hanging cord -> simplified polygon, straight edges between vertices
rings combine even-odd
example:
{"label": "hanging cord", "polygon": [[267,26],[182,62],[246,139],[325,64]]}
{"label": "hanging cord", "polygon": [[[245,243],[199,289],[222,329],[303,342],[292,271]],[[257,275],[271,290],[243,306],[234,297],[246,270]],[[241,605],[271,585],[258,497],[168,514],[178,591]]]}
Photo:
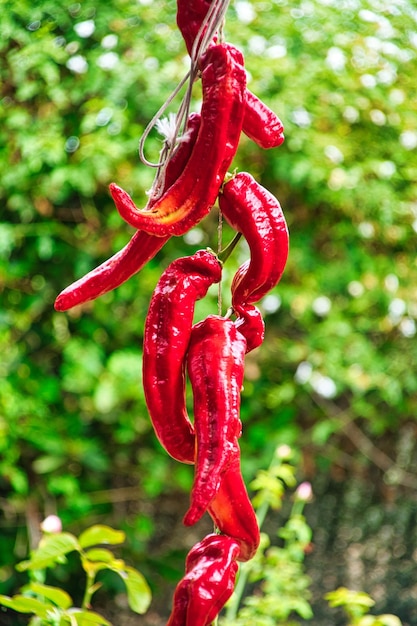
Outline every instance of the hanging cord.
{"label": "hanging cord", "polygon": [[[217,232],[218,240],[217,253],[219,257],[222,247],[223,225],[223,217],[221,212],[219,209],[218,222],[218,227]],[[222,308],[222,274],[220,280],[218,284],[218,315],[221,316]]]}
{"label": "hanging cord", "polygon": [[[213,0],[197,34],[190,56],[191,64],[190,69],[171,94],[153,117],[146,127],[139,143],[139,158],[145,165],[158,169],[149,194],[149,200],[155,201],[161,196],[164,188],[166,166],[181,141],[186,140],[186,125],[189,114],[193,85],[199,75],[198,65],[200,57],[204,54],[217,32],[221,31],[230,0]],[[158,163],[153,163],[146,158],[144,149],[145,143],[151,131],[155,127],[165,136]],[[167,121],[161,119],[169,106],[187,83],[187,88],[179,106],[177,114],[169,117]]]}

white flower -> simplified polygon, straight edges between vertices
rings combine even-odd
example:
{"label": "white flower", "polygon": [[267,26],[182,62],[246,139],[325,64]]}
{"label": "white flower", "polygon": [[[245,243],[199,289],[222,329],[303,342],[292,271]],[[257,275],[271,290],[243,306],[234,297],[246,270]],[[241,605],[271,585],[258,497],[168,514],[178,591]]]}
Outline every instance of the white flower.
{"label": "white flower", "polygon": [[59,517],[55,515],[48,515],[43,521],[40,526],[42,532],[52,534],[56,534],[62,532],[62,523]]}
{"label": "white flower", "polygon": [[281,460],[288,460],[290,459],[292,455],[292,451],[291,447],[286,444],[279,445],[275,452],[276,456]]}

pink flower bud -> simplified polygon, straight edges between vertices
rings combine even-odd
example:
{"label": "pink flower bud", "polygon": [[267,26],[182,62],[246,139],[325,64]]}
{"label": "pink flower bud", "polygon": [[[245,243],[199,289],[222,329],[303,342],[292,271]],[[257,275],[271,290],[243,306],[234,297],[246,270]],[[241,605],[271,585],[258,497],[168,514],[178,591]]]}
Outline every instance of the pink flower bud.
{"label": "pink flower bud", "polygon": [[43,521],[40,526],[41,530],[46,533],[55,534],[62,532],[62,523],[59,517],[55,515],[48,515]]}
{"label": "pink flower bud", "polygon": [[313,492],[312,487],[310,482],[302,482],[298,487],[295,493],[295,499],[302,501],[307,502],[311,501],[313,497]]}

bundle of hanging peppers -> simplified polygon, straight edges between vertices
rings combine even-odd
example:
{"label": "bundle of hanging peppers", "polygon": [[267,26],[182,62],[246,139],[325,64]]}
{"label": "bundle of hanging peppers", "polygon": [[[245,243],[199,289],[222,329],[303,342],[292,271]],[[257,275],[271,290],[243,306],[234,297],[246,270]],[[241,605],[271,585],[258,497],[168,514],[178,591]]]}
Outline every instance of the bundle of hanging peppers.
{"label": "bundle of hanging peppers", "polygon": [[[189,508],[184,517],[184,525],[193,525],[207,512],[214,522],[215,531],[193,547],[187,558],[185,574],[177,587],[168,626],[209,626],[232,594],[239,561],[253,558],[259,543],[259,527],[241,474],[239,439],[242,433],[240,414],[240,394],[243,384],[245,355],[263,342],[264,322],[256,304],[279,282],[286,264],[289,243],[286,222],[278,200],[247,173],[227,174],[238,147],[241,131],[264,149],[279,147],[284,139],[282,122],[270,109],[247,89],[243,56],[233,45],[220,41],[219,28],[228,4],[228,0],[177,0],[177,23],[190,56],[193,72],[191,82],[201,76],[202,104],[200,114],[187,112],[181,139],[169,151],[146,207],[140,211],[127,192],[112,182],[110,191],[121,218],[138,230],[122,250],[64,290],[56,299],[55,308],[62,311],[96,298],[117,287],[141,269],[162,247],[170,237],[183,235],[207,215],[217,200],[220,211],[230,226],[247,240],[251,257],[238,268],[231,287],[231,307],[226,316],[212,315],[193,325],[195,302],[205,296],[210,286],[221,281],[222,261],[212,250],[200,250],[191,256],[177,259],[164,271],[152,296],[145,324],[143,352],[143,386],[150,418],[158,439],[167,452],[177,461],[195,465],[195,472]],[[193,395],[193,421],[188,417],[186,406],[186,380],[188,375]]]}

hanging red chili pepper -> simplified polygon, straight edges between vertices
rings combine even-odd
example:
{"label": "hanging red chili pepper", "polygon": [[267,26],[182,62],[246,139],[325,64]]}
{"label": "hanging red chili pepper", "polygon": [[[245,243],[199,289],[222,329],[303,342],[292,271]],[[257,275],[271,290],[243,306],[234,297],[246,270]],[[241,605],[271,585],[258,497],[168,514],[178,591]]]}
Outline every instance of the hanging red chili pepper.
{"label": "hanging red chili pepper", "polygon": [[288,257],[289,241],[287,225],[280,204],[276,198],[256,181],[249,173],[239,173],[225,184],[219,198],[220,209],[226,220],[231,226],[243,234],[249,245],[251,256],[250,261],[241,266],[232,284],[232,306],[237,309],[240,305],[254,303],[258,301],[280,281]]}
{"label": "hanging red chili pepper", "polygon": [[238,567],[236,560],[239,553],[239,544],[233,538],[222,535],[210,534],[192,548],[187,557],[185,575],[177,586],[174,596],[172,612],[166,626],[209,626],[217,616],[233,592],[236,574]]}
{"label": "hanging red chili pepper", "polygon": [[233,458],[239,454],[238,439],[241,434],[241,423],[239,415],[240,403],[240,392],[243,384],[244,358],[246,351],[246,340],[237,330],[233,322],[218,316],[210,316],[193,327],[189,344],[187,360],[187,370],[193,392],[194,424],[196,435],[196,464],[194,482],[191,494],[191,505],[184,518],[184,524],[191,525],[197,522],[207,509],[208,505],[219,489],[222,476]]}
{"label": "hanging red chili pepper", "polygon": [[253,558],[259,545],[260,533],[255,513],[247,492],[240,468],[240,455],[235,455],[222,477],[219,489],[208,506],[208,511],[219,531],[224,534],[232,537],[238,542],[240,550],[237,557],[237,561],[246,561]]}
{"label": "hanging red chili pepper", "polygon": [[54,306],[57,311],[65,311],[77,305],[93,300],[106,293],[116,288],[125,282],[133,275],[143,268],[146,263],[154,257],[170,237],[159,238],[138,230],[125,247],[99,266],[67,287],[57,296]]}
{"label": "hanging red chili pepper", "polygon": [[[158,237],[138,230],[125,247],[100,265],[64,289],[57,297],[54,306],[57,311],[65,311],[77,305],[93,300],[106,293],[118,287],[143,268],[146,263],[153,258],[171,237]],[[192,113],[189,117],[184,135],[180,140],[179,145],[166,165],[163,184],[165,189],[169,188],[181,174],[189,158],[196,140],[201,121],[200,114]]]}
{"label": "hanging red chili pepper", "polygon": [[204,296],[211,284],[219,282],[221,277],[221,266],[214,254],[208,251],[200,250],[191,256],[178,259],[171,263],[162,275],[153,293],[145,323],[143,349],[143,384],[148,411],[156,434],[161,444],[172,457],[185,463],[194,463],[195,455],[195,444],[194,429],[187,415],[185,399],[185,358],[190,339],[194,312],[195,302]]}
{"label": "hanging red chili pepper", "polygon": [[245,109],[242,129],[245,134],[262,148],[267,149],[278,147],[284,142],[284,128],[282,123],[278,116],[261,100],[257,96],[247,89],[246,94]]}
{"label": "hanging red chili pepper", "polygon": [[209,48],[201,58],[203,99],[201,113],[201,125],[194,148],[182,174],[152,207],[139,211],[131,198],[123,189],[112,183],[110,189],[118,211],[124,220],[134,227],[159,236],[182,235],[195,225],[209,212],[215,201],[224,178],[237,149],[243,120],[246,77],[241,53],[230,44],[219,44]]}
{"label": "hanging red chili pepper", "polygon": [[[242,131],[251,139],[264,149],[271,149],[279,146],[284,142],[283,125],[278,116],[254,94],[247,89],[246,91]],[[207,31],[207,26],[202,30],[203,22],[213,5],[212,0],[177,0],[177,24],[185,42],[188,52],[192,56],[202,41]],[[211,42],[212,46],[216,41],[216,37]]]}
{"label": "hanging red chili pepper", "polygon": [[192,55],[194,44],[198,45],[201,41],[206,33],[207,27],[200,34],[199,40],[196,43],[196,39],[202,26],[202,24],[212,4],[212,0],[177,0],[177,15],[176,22],[185,42],[189,54]]}

